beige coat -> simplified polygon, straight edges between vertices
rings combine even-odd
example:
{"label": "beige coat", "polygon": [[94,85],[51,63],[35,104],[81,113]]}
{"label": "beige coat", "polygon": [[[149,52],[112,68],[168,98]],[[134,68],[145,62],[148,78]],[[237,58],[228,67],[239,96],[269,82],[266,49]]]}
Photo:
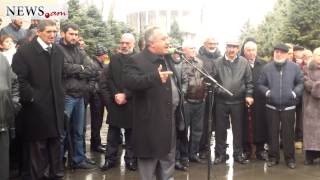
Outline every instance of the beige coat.
{"label": "beige coat", "polygon": [[320,66],[312,62],[304,69],[304,80],[305,78],[304,84],[303,107],[303,134],[304,150],[313,150],[320,151]]}

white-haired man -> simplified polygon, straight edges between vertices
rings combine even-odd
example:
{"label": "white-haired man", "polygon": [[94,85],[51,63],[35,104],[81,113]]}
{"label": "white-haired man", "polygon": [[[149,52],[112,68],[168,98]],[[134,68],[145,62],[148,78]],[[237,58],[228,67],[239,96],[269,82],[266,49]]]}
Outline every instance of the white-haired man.
{"label": "white-haired man", "polygon": [[259,77],[261,73],[261,70],[266,63],[266,62],[262,60],[257,57],[257,45],[254,41],[249,41],[244,44],[243,53],[245,58],[249,63],[252,71],[253,87],[254,85],[253,92],[254,104],[251,106],[246,108],[244,116],[243,129],[243,146],[244,152],[247,158],[250,158],[253,150],[251,144],[254,144],[256,148],[255,155],[256,155],[256,159],[261,160],[266,160],[267,154],[264,148],[264,144],[267,143],[267,128],[266,130],[267,123],[265,117],[265,104],[264,106],[265,99],[264,95],[259,92],[257,82]]}

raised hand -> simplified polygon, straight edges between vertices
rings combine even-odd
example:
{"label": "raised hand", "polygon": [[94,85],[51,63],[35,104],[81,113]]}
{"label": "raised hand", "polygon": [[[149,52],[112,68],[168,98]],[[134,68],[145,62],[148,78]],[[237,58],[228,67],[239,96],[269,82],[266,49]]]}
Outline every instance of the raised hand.
{"label": "raised hand", "polygon": [[158,68],[159,73],[160,77],[162,83],[166,83],[167,80],[170,74],[171,75],[174,73],[171,71],[162,71],[162,65],[160,64]]}

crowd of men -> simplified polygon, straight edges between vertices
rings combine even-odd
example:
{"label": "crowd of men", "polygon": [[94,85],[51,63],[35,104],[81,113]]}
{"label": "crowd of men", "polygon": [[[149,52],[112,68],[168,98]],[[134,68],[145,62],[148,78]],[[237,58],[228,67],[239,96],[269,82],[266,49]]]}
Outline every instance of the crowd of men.
{"label": "crowd of men", "polygon": [[[208,158],[209,138],[213,131],[216,144],[213,164],[223,164],[232,156],[235,162],[242,164],[249,164],[251,159],[266,161],[268,168],[277,165],[280,160],[280,146],[283,147],[284,159],[287,166],[292,169],[296,168],[295,155],[295,141],[297,148],[302,148],[302,140],[305,153],[305,164],[310,165],[319,157],[320,145],[318,141],[320,134],[317,129],[320,125],[316,120],[320,117],[318,111],[320,92],[320,48],[315,49],[313,53],[301,46],[280,43],[274,46],[272,58],[268,63],[257,56],[257,42],[252,38],[246,39],[241,46],[238,40],[231,40],[226,43],[226,49],[223,55],[218,48],[218,43],[214,37],[207,37],[197,53],[196,42],[189,40],[183,42],[180,49],[170,53],[170,37],[158,27],[147,28],[143,38],[139,39],[139,52],[135,49],[136,39],[132,33],[123,33],[119,41],[119,47],[113,53],[104,46],[97,43],[95,57],[89,57],[85,51],[85,39],[80,37],[78,25],[71,23],[64,25],[59,33],[56,23],[51,20],[32,21],[29,31],[22,29],[22,20],[15,19],[0,31],[0,160],[2,164],[0,168],[0,178],[9,179],[9,167],[19,169],[19,176],[26,180],[61,179],[67,166],[77,169],[92,169],[99,166],[86,156],[86,109],[90,104],[91,128],[90,150],[99,153],[105,153],[105,162],[99,169],[106,171],[119,165],[119,147],[125,140],[125,167],[132,172],[138,170],[142,180],[160,179],[166,180],[173,179],[174,169],[187,171],[190,166],[189,162],[202,163]],[[106,146],[101,141],[100,132],[106,107],[107,113],[108,132]],[[227,131],[231,127],[233,138],[233,154],[227,154]],[[209,119],[212,115],[213,127],[208,129]],[[9,144],[12,152],[16,156],[9,156]],[[214,95],[210,97],[209,89],[213,89]]]}

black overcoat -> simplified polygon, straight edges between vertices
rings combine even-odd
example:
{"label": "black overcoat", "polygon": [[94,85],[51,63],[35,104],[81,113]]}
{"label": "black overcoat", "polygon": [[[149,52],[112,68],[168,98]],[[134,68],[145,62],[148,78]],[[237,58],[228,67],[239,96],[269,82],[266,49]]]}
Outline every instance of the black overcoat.
{"label": "black overcoat", "polygon": [[[132,128],[132,94],[128,89],[124,87],[123,80],[123,67],[128,61],[131,55],[116,54],[111,57],[110,63],[108,67],[109,68],[105,68],[101,78],[101,93],[108,109],[107,122],[110,125],[122,128]],[[127,102],[128,103],[121,105],[116,104],[114,96],[119,93],[125,93]]]}
{"label": "black overcoat", "polygon": [[64,56],[60,50],[54,44],[52,47],[52,51],[51,55],[41,47],[35,37],[32,42],[19,48],[16,54],[14,55],[12,64],[13,70],[18,76],[20,94],[23,107],[22,110],[22,128],[23,137],[28,140],[40,140],[55,137],[59,137],[59,133],[63,131],[64,94],[61,79],[62,81],[62,76]]}
{"label": "black overcoat", "polygon": [[261,71],[263,67],[266,63],[266,61],[257,58],[254,63],[254,68],[252,68],[252,76],[254,88],[253,95],[254,100],[254,104],[250,107],[251,113],[252,134],[252,138],[251,140],[249,139],[251,135],[248,133],[251,133],[249,129],[249,118],[248,114],[249,110],[247,106],[245,109],[246,109],[244,116],[245,114],[245,120],[243,124],[244,125],[243,129],[243,133],[244,143],[247,143],[252,141],[253,143],[266,142],[267,140],[267,126],[265,110],[265,95],[262,94],[258,89],[258,85],[257,83],[261,73]]}
{"label": "black overcoat", "polygon": [[[175,128],[179,130],[183,130],[185,126],[182,113],[182,107],[178,107],[175,112],[173,112],[171,83],[169,79],[164,84],[161,82],[158,70],[160,57],[151,53],[147,48],[140,53],[132,57],[128,62],[124,69],[124,82],[126,87],[133,92],[133,126],[132,124],[133,149],[136,156],[140,158],[160,158],[168,154],[175,143],[172,139]],[[178,88],[181,88],[181,84],[178,79],[172,61],[168,60],[171,56],[166,56],[168,65],[174,74],[169,78],[174,78],[176,84]],[[182,97],[180,92],[180,106]]]}

